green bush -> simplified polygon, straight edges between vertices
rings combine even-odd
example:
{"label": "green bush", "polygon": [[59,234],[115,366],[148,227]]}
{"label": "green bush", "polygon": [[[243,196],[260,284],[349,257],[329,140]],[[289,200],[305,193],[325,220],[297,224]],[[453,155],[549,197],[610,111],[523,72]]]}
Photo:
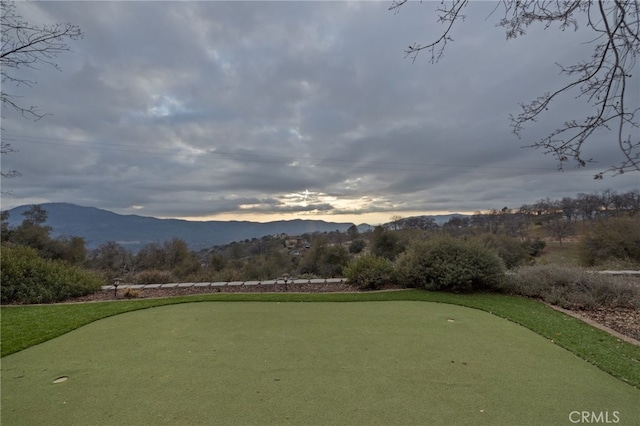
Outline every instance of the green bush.
{"label": "green bush", "polygon": [[498,289],[502,283],[505,269],[502,260],[488,249],[472,241],[463,241],[445,235],[428,240],[413,241],[405,252],[401,254],[396,263],[396,280],[410,287],[459,292],[470,292],[474,291]]}
{"label": "green bush", "polygon": [[385,259],[393,260],[405,249],[404,244],[401,240],[398,232],[394,232],[387,230],[380,226],[376,226],[372,234],[370,244],[370,249],[371,253],[377,256],[387,258]]}
{"label": "green bush", "polygon": [[89,294],[99,289],[104,282],[102,278],[96,274],[58,260],[48,260],[40,258],[35,249],[23,246],[2,247],[1,256],[1,300],[2,304],[19,303],[51,303]]}
{"label": "green bush", "polygon": [[534,240],[528,240],[522,241],[514,237],[502,234],[483,233],[473,238],[485,247],[490,249],[502,259],[508,269],[524,265],[531,262],[533,257],[538,257],[547,244],[544,241],[538,238]]}
{"label": "green bush", "polygon": [[491,250],[501,258],[508,269],[522,265],[528,262],[530,258],[529,251],[529,247],[530,243],[524,243],[516,238],[506,235],[502,235],[487,233],[475,237],[481,245]]}
{"label": "green bush", "polygon": [[529,247],[528,250],[528,254],[532,257],[539,257],[542,252],[546,246],[546,242],[538,238],[534,239],[536,240],[530,241],[528,243]]}
{"label": "green bush", "polygon": [[640,219],[636,215],[635,217],[617,218],[602,220],[594,224],[593,226],[580,241],[579,248],[580,260],[585,266],[590,266],[615,260],[625,261],[631,263],[640,263]]}
{"label": "green bush", "polygon": [[300,261],[299,266],[298,274],[310,274],[326,278],[329,277],[342,276],[343,267],[349,262],[349,255],[345,247],[337,245],[330,245],[328,241],[325,237],[318,237],[312,241],[311,247],[304,255]]}
{"label": "green bush", "polygon": [[364,240],[360,239],[356,239],[351,242],[349,246],[349,253],[353,254],[357,254],[362,252],[366,246],[366,244]]}
{"label": "green bush", "polygon": [[373,255],[364,255],[353,260],[343,269],[343,273],[349,282],[356,284],[360,289],[378,289],[383,285],[391,282],[391,278],[394,272],[393,263],[387,259]]}
{"label": "green bush", "polygon": [[285,251],[279,250],[275,251],[253,257],[247,260],[240,270],[240,274],[244,280],[262,280],[273,279],[283,274],[292,272],[292,265],[291,256]]}
{"label": "green bush", "polygon": [[599,307],[632,307],[640,308],[640,287],[631,283],[623,278],[610,276],[592,272],[579,268],[564,267],[550,264],[546,265],[525,266],[514,271],[507,278],[504,289],[508,292],[528,297],[538,298],[548,303],[571,309],[591,309]]}

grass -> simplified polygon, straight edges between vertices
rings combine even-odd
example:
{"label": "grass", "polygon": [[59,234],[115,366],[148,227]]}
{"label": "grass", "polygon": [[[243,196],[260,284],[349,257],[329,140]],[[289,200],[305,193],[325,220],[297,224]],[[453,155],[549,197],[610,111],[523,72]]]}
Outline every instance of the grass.
{"label": "grass", "polygon": [[[2,424],[97,425],[124,424],[261,424],[350,424],[354,425],[433,424],[511,425],[568,424],[571,410],[617,411],[621,424],[634,424],[640,414],[640,391],[613,378],[534,333],[501,318],[476,310],[449,304],[399,300],[376,303],[348,302],[350,295],[330,295],[346,303],[292,303],[303,296],[289,295],[290,303],[199,303],[157,307],[107,318],[3,359]],[[490,304],[491,296],[469,299]],[[64,383],[52,383],[61,375],[69,378]],[[378,298],[380,294],[366,294],[367,298]]]}
{"label": "grass", "polygon": [[581,266],[578,243],[577,241],[564,241],[561,245],[557,241],[546,241],[546,245],[540,257],[539,262],[545,264],[552,264],[561,266],[574,267]]}
{"label": "grass", "polygon": [[609,334],[574,318],[558,312],[536,301],[520,297],[495,294],[469,294],[465,295],[413,290],[390,292],[315,294],[215,294],[167,298],[81,304],[2,307],[1,337],[2,357],[49,340],[99,319],[126,312],[177,303],[213,301],[292,302],[348,302],[371,301],[421,301],[453,304],[482,310],[517,323],[548,339],[617,378],[640,389],[640,347],[624,342]]}

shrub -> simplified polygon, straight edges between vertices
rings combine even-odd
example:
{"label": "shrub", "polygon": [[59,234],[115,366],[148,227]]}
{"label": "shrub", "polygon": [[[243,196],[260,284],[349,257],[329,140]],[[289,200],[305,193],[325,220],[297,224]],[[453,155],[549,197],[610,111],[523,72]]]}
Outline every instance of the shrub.
{"label": "shrub", "polygon": [[599,307],[640,307],[640,288],[620,278],[586,271],[580,268],[565,267],[554,265],[537,265],[521,267],[508,276],[505,285],[506,291],[528,297],[538,298],[548,303],[571,309],[581,308],[588,309]]}
{"label": "shrub", "polygon": [[594,224],[592,228],[581,240],[579,246],[579,250],[581,262],[586,266],[590,266],[605,262],[612,260],[618,260],[630,262],[640,263],[640,221],[638,217],[618,218],[614,218],[600,221]]}
{"label": "shrub", "polygon": [[546,242],[538,238],[534,240],[529,242],[529,245],[528,254],[533,257],[539,257],[542,252],[546,246]]}
{"label": "shrub", "polygon": [[244,280],[261,280],[272,279],[286,273],[290,272],[292,267],[291,257],[289,255],[286,251],[278,250],[251,258],[244,264],[240,270],[240,273]]}
{"label": "shrub", "polygon": [[371,290],[380,288],[384,284],[390,283],[394,270],[392,262],[387,259],[373,255],[364,255],[353,260],[343,269],[343,273],[348,280],[362,289],[369,289]]}
{"label": "shrub", "polygon": [[342,276],[343,267],[349,262],[349,255],[346,248],[342,246],[330,245],[325,237],[319,237],[313,240],[312,247],[305,254],[300,262],[298,274],[310,274],[322,277]]}
{"label": "shrub", "polygon": [[137,290],[129,288],[127,288],[122,292],[122,296],[125,298],[130,299],[137,298],[140,296],[140,292]]}
{"label": "shrub", "polygon": [[409,247],[399,258],[396,264],[396,280],[410,287],[424,288],[428,290],[441,290],[459,292],[466,292],[495,289],[499,288],[504,276],[504,265],[500,258],[489,250],[475,242],[459,240],[449,236],[441,236],[430,240],[414,241]]}
{"label": "shrub", "polygon": [[47,260],[39,257],[36,250],[25,246],[17,246],[13,247],[2,247],[1,256],[1,303],[48,303],[62,301],[74,297],[86,295],[98,290],[105,282],[98,274],[84,270],[76,266],[72,266],[60,260]]}
{"label": "shrub", "polygon": [[370,250],[372,254],[392,260],[396,258],[404,249],[404,245],[397,232],[394,232],[387,230],[380,226],[376,226],[372,234],[370,244]]}
{"label": "shrub", "polygon": [[476,237],[480,244],[489,249],[499,256],[503,261],[506,267],[510,269],[517,266],[524,264],[529,261],[530,257],[529,252],[529,243],[524,243],[516,238],[505,235],[501,235],[486,233]]}
{"label": "shrub", "polygon": [[362,252],[366,246],[366,244],[364,240],[360,239],[356,239],[351,242],[349,246],[349,253],[353,254],[357,254]]}

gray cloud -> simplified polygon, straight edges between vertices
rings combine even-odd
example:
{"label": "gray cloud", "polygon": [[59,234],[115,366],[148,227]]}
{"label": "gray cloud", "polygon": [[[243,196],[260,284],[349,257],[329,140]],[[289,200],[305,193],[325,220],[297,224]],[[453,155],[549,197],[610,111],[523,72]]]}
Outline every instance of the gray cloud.
{"label": "gray cloud", "polygon": [[35,87],[15,89],[27,101],[53,114],[33,123],[4,110],[3,137],[20,151],[3,158],[3,168],[21,170],[23,177],[2,182],[15,195],[3,197],[3,209],[31,202],[62,201],[163,217],[202,217],[218,214],[277,214],[288,218],[380,212],[465,211],[518,206],[545,197],[561,197],[610,188],[621,192],[640,187],[639,176],[626,175],[594,182],[593,174],[620,160],[615,147],[603,141],[586,149],[600,162],[585,169],[557,172],[555,160],[535,150],[523,148],[566,119],[583,116],[589,109],[572,98],[558,102],[544,120],[528,128],[522,141],[509,132],[508,113],[518,113],[518,105],[562,84],[555,62],[570,63],[589,53],[583,34],[533,28],[527,36],[508,43],[489,15],[495,4],[480,2],[469,7],[467,20],[456,28],[453,42],[440,63],[432,66],[424,54],[414,62],[403,58],[403,49],[412,42],[429,40],[442,29],[434,23],[433,4],[410,4],[397,15],[387,12],[388,3],[378,2],[39,2],[17,4],[27,20],[38,22],[69,21],[81,26],[87,36],[71,45],[73,51],[56,58],[63,72],[50,69],[26,70],[24,75],[39,82]]}

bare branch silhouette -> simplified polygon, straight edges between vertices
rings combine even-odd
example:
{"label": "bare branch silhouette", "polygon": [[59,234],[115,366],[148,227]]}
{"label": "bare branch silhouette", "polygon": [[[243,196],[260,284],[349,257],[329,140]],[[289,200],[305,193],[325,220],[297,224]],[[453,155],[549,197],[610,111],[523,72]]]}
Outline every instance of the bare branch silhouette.
{"label": "bare branch silhouette", "polygon": [[[528,27],[536,23],[542,23],[546,29],[556,23],[560,30],[589,31],[595,35],[591,43],[594,47],[591,57],[576,64],[560,67],[560,73],[573,79],[567,84],[546,93],[527,103],[520,104],[521,112],[510,117],[513,132],[521,139],[526,125],[537,121],[556,98],[569,95],[574,90],[578,91],[578,97],[593,108],[593,112],[582,118],[569,118],[559,127],[546,136],[532,143],[528,147],[542,149],[545,154],[552,154],[558,161],[559,169],[572,160],[579,168],[594,160],[584,158],[584,146],[589,140],[597,144],[595,133],[603,129],[613,130],[615,135],[613,146],[623,154],[621,164],[613,165],[595,175],[595,179],[602,179],[606,173],[617,174],[640,171],[640,133],[638,129],[638,115],[640,107],[627,99],[629,84],[640,50],[640,3],[633,0],[540,0],[534,1],[502,0],[501,5],[504,15],[497,25],[504,28],[508,40],[526,35]],[[461,10],[469,4],[469,0],[453,0],[449,2],[442,1],[437,9],[438,21],[445,25],[445,29],[435,41],[425,44],[414,43],[404,52],[414,60],[424,49],[431,53],[430,62],[435,63],[441,59],[448,43],[453,41],[451,34],[455,22],[465,20]],[[396,12],[409,0],[395,0],[389,9]],[[578,28],[580,22],[586,22],[585,28]]]}

